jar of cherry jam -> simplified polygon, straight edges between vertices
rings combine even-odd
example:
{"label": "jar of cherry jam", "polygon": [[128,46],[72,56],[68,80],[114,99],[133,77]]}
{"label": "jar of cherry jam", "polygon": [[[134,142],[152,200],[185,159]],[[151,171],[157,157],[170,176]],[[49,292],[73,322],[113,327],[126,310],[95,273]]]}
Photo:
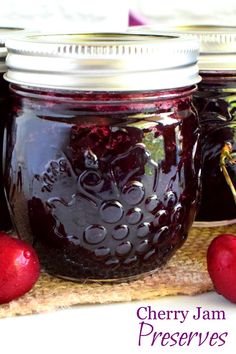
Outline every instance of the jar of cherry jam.
{"label": "jar of cherry jam", "polygon": [[194,26],[190,34],[190,38],[197,38],[201,41],[199,64],[202,81],[199,85],[199,89],[194,96],[194,102],[199,114],[201,126],[201,141],[203,157],[202,176],[202,196],[199,210],[197,214],[195,226],[214,226],[231,224],[236,222],[236,109],[236,27],[202,26]]}
{"label": "jar of cherry jam", "polygon": [[200,48],[199,67],[202,80],[198,85],[198,89],[194,94],[194,103],[198,111],[201,128],[201,142],[203,158],[202,173],[202,194],[200,206],[196,219],[195,226],[217,226],[231,224],[236,222],[236,132],[235,124],[236,120],[236,27],[208,26],[204,25],[185,26],[141,26],[135,29],[136,33],[156,34],[169,35],[181,35],[185,38],[200,40]]}
{"label": "jar of cherry jam", "polygon": [[3,182],[2,165],[3,161],[2,160],[2,148],[4,127],[6,120],[8,108],[8,95],[9,97],[8,88],[8,83],[3,79],[3,75],[6,70],[6,66],[5,61],[7,54],[7,50],[5,46],[5,42],[7,38],[8,38],[14,34],[18,33],[21,29],[17,28],[0,27],[0,118],[1,116],[0,123],[0,230],[6,231],[10,229],[12,225],[10,219],[10,217],[8,209],[4,192]]}
{"label": "jar of cherry jam", "polygon": [[32,35],[6,42],[9,52],[7,60],[8,71],[4,78],[9,81],[12,98],[11,109],[6,130],[6,161],[5,170],[6,192],[16,228],[21,238],[31,242],[37,251],[44,269],[51,274],[74,280],[113,280],[130,279],[153,271],[166,262],[183,243],[194,218],[198,196],[200,170],[198,140],[199,136],[198,119],[191,99],[199,79],[197,64],[198,42],[173,37],[99,33],[93,34],[53,35]]}

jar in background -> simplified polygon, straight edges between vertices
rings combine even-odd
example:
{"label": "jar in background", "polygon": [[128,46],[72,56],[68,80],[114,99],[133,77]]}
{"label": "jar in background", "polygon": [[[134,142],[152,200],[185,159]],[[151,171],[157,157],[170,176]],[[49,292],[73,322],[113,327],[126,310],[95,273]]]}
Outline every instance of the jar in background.
{"label": "jar in background", "polygon": [[236,120],[236,27],[230,27],[199,25],[193,26],[184,25],[171,27],[162,26],[146,27],[140,27],[134,32],[156,33],[181,35],[185,38],[200,40],[200,48],[199,67],[202,78],[194,95],[194,103],[198,111],[201,128],[201,141],[203,158],[202,173],[202,196],[200,206],[196,219],[195,226],[217,226],[231,224],[236,222],[236,132],[235,124]]}
{"label": "jar in background", "polygon": [[169,37],[147,36],[134,36],[126,34],[76,34],[70,35],[35,35],[6,42],[9,51],[7,62],[9,68],[5,78],[11,83],[12,105],[7,127],[6,140],[7,149],[5,173],[7,196],[17,230],[21,238],[33,243],[44,269],[51,274],[76,280],[86,279],[112,280],[129,279],[154,270],[166,262],[183,243],[194,218],[198,198],[199,178],[198,119],[192,103],[192,96],[199,80],[197,64],[198,44],[191,40],[185,40]]}
{"label": "jar in background", "polygon": [[236,222],[236,121],[236,27],[208,26],[189,26],[184,29],[189,35],[190,38],[197,38],[201,41],[200,48],[199,67],[202,80],[197,91],[194,96],[194,102],[198,111],[201,125],[201,141],[203,157],[202,176],[202,195],[200,207],[196,219],[195,226],[217,226],[230,224]]}
{"label": "jar in background", "polygon": [[195,93],[194,101],[199,113],[201,121],[201,140],[203,155],[202,180],[202,196],[200,205],[194,226],[219,226],[228,225],[236,222],[236,143],[236,72],[227,72],[218,70],[214,73],[208,72],[201,73],[203,80],[199,87],[199,92]]}
{"label": "jar in background", "polygon": [[200,207],[196,219],[195,226],[217,226],[231,224],[236,222],[236,108],[236,27],[206,26],[191,26],[185,28],[191,38],[197,38],[201,41],[200,48],[199,67],[202,80],[197,91],[194,96],[194,102],[198,111],[201,125],[201,141],[203,157],[202,176],[202,195]]}
{"label": "jar in background", "polygon": [[13,35],[13,34],[18,33],[22,29],[16,28],[12,28],[0,27],[0,118],[1,116],[0,123],[0,230],[8,231],[11,227],[10,217],[8,209],[4,192],[3,182],[2,165],[2,149],[4,126],[6,121],[8,106],[8,99],[9,95],[8,88],[8,83],[3,79],[3,75],[6,70],[6,66],[5,61],[7,53],[7,48],[6,50],[5,43],[6,39]]}

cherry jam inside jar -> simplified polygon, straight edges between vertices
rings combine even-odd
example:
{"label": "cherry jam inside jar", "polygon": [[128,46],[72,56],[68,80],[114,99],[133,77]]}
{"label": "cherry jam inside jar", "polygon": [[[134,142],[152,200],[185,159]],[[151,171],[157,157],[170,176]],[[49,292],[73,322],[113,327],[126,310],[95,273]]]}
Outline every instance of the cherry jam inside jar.
{"label": "cherry jam inside jar", "polygon": [[[212,74],[207,73],[201,74],[203,79],[199,86],[199,90],[194,95],[194,102],[199,113],[199,117],[201,124],[201,141],[203,158],[202,173],[202,195],[200,207],[197,216],[197,220],[204,221],[220,221],[235,222],[236,216],[236,201],[234,191],[236,187],[236,167],[235,163],[236,141],[235,137],[236,133],[236,73],[219,72]],[[223,159],[223,167],[220,161]]]}
{"label": "cherry jam inside jar", "polygon": [[[195,215],[198,198],[200,165],[199,160],[199,131],[197,114],[192,102],[192,97],[199,79],[196,63],[198,48],[195,42],[169,38],[108,34],[80,35],[40,35],[8,42],[8,59],[9,69],[6,75],[12,96],[11,109],[6,130],[6,154],[5,175],[7,196],[17,231],[20,237],[33,244],[46,271],[57,276],[75,280],[114,280],[132,279],[146,273],[152,272],[167,261],[184,242]],[[39,67],[39,61],[49,63]],[[23,57],[19,65],[19,56]]]}
{"label": "cherry jam inside jar", "polygon": [[162,264],[182,245],[195,214],[198,186],[199,161],[196,152],[198,137],[198,122],[191,100],[193,89],[180,90],[165,92],[115,94],[111,93],[84,93],[72,94],[25,89],[12,85],[13,101],[13,111],[7,127],[7,138],[8,150],[6,162],[7,194],[17,229],[20,235],[32,242],[40,257],[43,266],[48,272],[71,278],[89,278],[100,279],[126,277],[151,271]]}

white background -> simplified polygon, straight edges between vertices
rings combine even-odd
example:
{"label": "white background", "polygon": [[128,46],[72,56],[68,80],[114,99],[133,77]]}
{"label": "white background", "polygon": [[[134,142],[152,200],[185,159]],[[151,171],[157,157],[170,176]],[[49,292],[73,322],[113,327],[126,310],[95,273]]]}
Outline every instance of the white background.
{"label": "white background", "polygon": [[[236,343],[235,327],[236,321],[235,305],[213,292],[197,296],[184,296],[166,297],[155,300],[119,304],[80,306],[39,315],[0,319],[0,353],[9,354],[98,354],[152,354],[157,353],[172,354],[210,354],[235,353]],[[190,318],[181,324],[175,320],[150,321],[156,331],[169,332],[203,332],[203,336],[207,331],[214,332],[229,332],[225,345],[221,347],[205,345],[198,347],[195,343],[189,347],[162,347],[158,344],[150,345],[151,336],[144,338],[142,346],[138,347],[139,321],[136,314],[138,307],[151,305],[155,311],[164,310],[190,310],[189,318],[196,312],[196,306],[201,306],[205,310],[225,310],[226,320],[207,320],[195,321]]]}
{"label": "white background", "polygon": [[128,2],[125,0],[118,1],[102,0],[32,0],[4,0],[4,5],[2,0],[0,0],[1,7],[0,10],[0,22],[1,26],[19,26],[41,30],[55,30],[84,29],[89,31],[100,30],[123,30],[126,28],[128,21]]}
{"label": "white background", "polygon": [[236,0],[168,0],[164,1],[160,0],[129,0],[131,7],[144,16],[149,23],[166,23],[170,24],[179,23],[192,23],[190,22],[209,24],[220,24],[236,26]]}
{"label": "white background", "polygon": [[162,23],[164,22],[172,24],[182,22],[189,23],[193,22],[198,23],[213,23],[229,25],[236,25],[236,0],[223,0],[219,1],[211,0],[169,0],[165,1],[159,0],[122,0],[118,1],[108,0],[39,0],[35,1],[31,0],[0,0],[0,25],[20,26],[48,30],[68,29],[72,28],[90,30],[124,30],[127,24],[128,12],[128,8],[145,17],[148,23]]}

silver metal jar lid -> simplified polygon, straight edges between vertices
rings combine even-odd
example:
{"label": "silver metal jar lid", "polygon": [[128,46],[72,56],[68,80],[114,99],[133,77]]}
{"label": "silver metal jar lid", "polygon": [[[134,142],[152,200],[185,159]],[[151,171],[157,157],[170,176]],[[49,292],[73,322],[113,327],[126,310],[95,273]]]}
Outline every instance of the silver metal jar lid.
{"label": "silver metal jar lid", "polygon": [[2,27],[0,27],[0,73],[5,72],[7,69],[5,62],[7,54],[7,50],[5,46],[5,41],[6,43],[7,38],[9,38],[13,35],[22,31],[24,29],[20,28]]}
{"label": "silver metal jar lid", "polygon": [[220,70],[227,71],[232,71],[236,70],[236,27],[230,26],[204,25],[187,25],[167,26],[161,25],[159,26],[139,26],[134,29],[132,29],[128,32],[152,34],[173,35],[178,35],[190,39],[196,39],[200,41],[200,55],[198,64],[201,72],[208,71],[216,71]]}
{"label": "silver metal jar lid", "polygon": [[135,35],[124,33],[81,33],[79,34],[37,34],[7,40],[6,44],[8,51],[7,61],[8,70],[5,76],[6,80],[22,85],[71,90],[124,91],[157,90],[190,86],[200,81],[197,63],[199,48],[199,43],[191,39],[181,39],[175,36]]}

